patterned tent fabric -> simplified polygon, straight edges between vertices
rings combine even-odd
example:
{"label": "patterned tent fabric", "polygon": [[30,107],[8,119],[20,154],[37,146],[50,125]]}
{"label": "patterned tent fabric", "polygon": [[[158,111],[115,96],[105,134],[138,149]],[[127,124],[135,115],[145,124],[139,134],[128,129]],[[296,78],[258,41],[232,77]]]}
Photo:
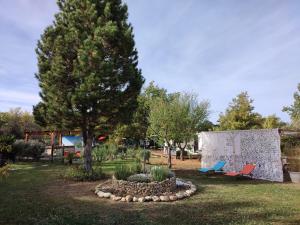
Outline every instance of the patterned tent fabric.
{"label": "patterned tent fabric", "polygon": [[258,130],[249,130],[227,131],[205,132],[198,133],[199,141],[199,148],[202,153],[202,158],[201,167],[210,167],[214,165],[216,161],[223,160],[227,162],[224,168],[224,172],[231,171],[240,171],[244,165],[249,163],[257,165],[253,173],[253,178],[281,182],[283,181],[283,174],[281,158],[280,141],[280,137],[277,129],[262,129]]}

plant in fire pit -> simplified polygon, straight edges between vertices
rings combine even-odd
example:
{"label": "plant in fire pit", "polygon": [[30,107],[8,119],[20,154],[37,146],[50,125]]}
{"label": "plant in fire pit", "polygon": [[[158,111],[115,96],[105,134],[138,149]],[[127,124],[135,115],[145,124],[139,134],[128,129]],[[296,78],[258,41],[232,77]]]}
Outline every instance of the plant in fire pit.
{"label": "plant in fire pit", "polygon": [[124,165],[118,165],[115,167],[114,176],[117,180],[126,180],[129,176],[133,174],[132,168],[128,167],[130,166]]}
{"label": "plant in fire pit", "polygon": [[154,166],[153,168],[152,166],[150,173],[153,180],[156,181],[160,182],[168,178],[170,173],[169,169],[159,166]]}

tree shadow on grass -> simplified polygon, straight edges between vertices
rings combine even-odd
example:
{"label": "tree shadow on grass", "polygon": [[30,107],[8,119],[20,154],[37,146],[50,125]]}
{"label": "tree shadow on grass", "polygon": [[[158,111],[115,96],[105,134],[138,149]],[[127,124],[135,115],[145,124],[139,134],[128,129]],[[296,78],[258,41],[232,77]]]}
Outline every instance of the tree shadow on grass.
{"label": "tree shadow on grass", "polygon": [[200,174],[200,172],[193,170],[176,170],[174,171],[177,177],[180,177],[194,181],[197,183],[200,183],[206,185],[248,185],[269,184],[276,184],[277,182],[266,181],[264,180],[253,179],[246,177],[228,177],[224,175],[218,174]]}
{"label": "tree shadow on grass", "polygon": [[176,202],[168,203],[129,203],[113,202],[109,200],[97,199],[96,201],[72,199],[72,206],[66,211],[73,215],[71,220],[68,215],[60,214],[56,215],[57,211],[53,212],[53,215],[44,219],[42,224],[46,225],[61,222],[58,224],[69,224],[68,222],[72,221],[72,224],[83,224],[87,222],[94,224],[156,224],[172,225],[207,224],[211,225],[218,224],[268,224],[274,222],[278,224],[297,224],[299,220],[288,219],[287,216],[293,216],[296,214],[286,209],[266,209],[262,204],[251,201],[224,201],[215,199],[206,201],[199,201],[192,198]]}

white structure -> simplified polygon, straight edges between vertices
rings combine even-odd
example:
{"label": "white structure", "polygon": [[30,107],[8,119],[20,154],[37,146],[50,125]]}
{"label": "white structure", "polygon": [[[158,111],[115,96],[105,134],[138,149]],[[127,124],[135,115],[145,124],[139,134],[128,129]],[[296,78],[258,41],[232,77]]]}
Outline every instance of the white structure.
{"label": "white structure", "polygon": [[280,137],[277,129],[262,129],[260,130],[249,130],[227,131],[205,132],[198,133],[199,141],[199,149],[202,153],[202,167],[209,167],[215,164],[217,161],[222,160],[227,161],[223,171],[239,171],[247,163],[253,163],[257,165],[253,173],[253,178],[283,182],[283,174],[281,158],[280,141]]}

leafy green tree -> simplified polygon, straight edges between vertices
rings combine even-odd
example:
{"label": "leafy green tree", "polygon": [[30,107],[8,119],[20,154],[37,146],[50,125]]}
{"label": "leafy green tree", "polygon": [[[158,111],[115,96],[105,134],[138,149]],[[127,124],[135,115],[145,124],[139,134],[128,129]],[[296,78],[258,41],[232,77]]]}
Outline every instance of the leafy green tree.
{"label": "leafy green tree", "polygon": [[283,111],[288,113],[290,115],[292,122],[292,126],[299,129],[300,127],[300,84],[299,82],[297,89],[298,89],[294,94],[294,102],[291,106],[285,107],[284,106]]}
{"label": "leafy green tree", "polygon": [[8,135],[12,135],[16,138],[21,140],[24,136],[24,131],[27,130],[39,130],[41,129],[39,125],[35,123],[34,117],[29,112],[23,111],[19,108],[15,108],[11,109],[7,112],[1,112],[0,115],[0,134]]}
{"label": "leafy green tree", "polygon": [[176,125],[173,119],[173,115],[172,115],[175,109],[175,104],[172,103],[172,98],[169,94],[166,98],[161,97],[156,99],[155,101],[155,105],[154,106],[150,108],[149,119],[148,136],[155,135],[160,138],[159,139],[167,144],[168,148],[168,165],[170,169],[172,165],[171,162],[171,145],[172,147],[171,141],[174,137],[173,133],[174,127]]}
{"label": "leafy green tree", "polygon": [[205,124],[209,115],[209,102],[205,101],[199,102],[196,95],[192,94],[179,94],[173,101],[174,106],[174,110],[172,114],[173,116],[174,130],[172,130],[173,136],[173,140],[177,145],[177,146],[181,151],[181,160],[183,160],[184,153],[184,149],[185,149],[189,141],[193,140],[196,133],[202,130]]}
{"label": "leafy green tree", "polygon": [[267,129],[270,128],[280,128],[286,125],[285,123],[281,121],[279,117],[278,117],[274,114],[269,116],[268,116],[263,119],[264,120],[263,123],[263,128]]}
{"label": "leafy green tree", "polygon": [[220,114],[219,121],[218,119],[219,125],[218,130],[236,130],[257,129],[262,128],[262,124],[263,120],[261,115],[257,113],[253,112],[254,108],[253,104],[253,100],[249,97],[247,92],[241,92],[237,97],[233,99],[229,106],[226,110],[225,114]]}
{"label": "leafy green tree", "polygon": [[133,138],[137,142],[146,138],[147,136],[147,132],[149,124],[148,117],[149,117],[150,107],[152,104],[155,108],[155,99],[161,97],[165,98],[167,94],[166,89],[161,88],[154,84],[153,80],[143,91],[138,97],[138,106],[136,110],[133,115],[133,117],[130,123],[124,124],[119,124],[113,133],[112,137],[115,141],[115,143],[119,143],[123,138]]}
{"label": "leafy green tree", "polygon": [[168,145],[168,153],[169,151],[168,162],[170,169],[171,167],[171,141],[177,144],[177,145],[181,150],[181,157],[183,160],[183,152],[189,141],[193,139],[196,132],[200,131],[202,126],[203,122],[205,122],[209,114],[208,107],[209,109],[209,103],[205,101],[201,102],[198,101],[196,96],[192,94],[187,94],[175,93],[162,97],[158,98],[152,103],[153,105],[150,109],[149,120],[150,125],[148,130],[149,134],[156,135],[161,139]]}
{"label": "leafy green tree", "polygon": [[137,107],[137,97],[144,81],[140,71],[137,67],[138,63],[138,56],[135,45],[132,26],[127,21],[128,16],[127,7],[121,0],[58,0],[59,11],[55,16],[54,24],[46,28],[38,43],[36,51],[38,58],[38,71],[36,75],[41,89],[40,95],[42,99],[37,111],[48,125],[69,129],[80,128],[82,132],[84,145],[84,169],[89,172],[92,168],[92,144],[95,132],[109,126],[111,129],[120,122],[131,120],[132,113]]}

